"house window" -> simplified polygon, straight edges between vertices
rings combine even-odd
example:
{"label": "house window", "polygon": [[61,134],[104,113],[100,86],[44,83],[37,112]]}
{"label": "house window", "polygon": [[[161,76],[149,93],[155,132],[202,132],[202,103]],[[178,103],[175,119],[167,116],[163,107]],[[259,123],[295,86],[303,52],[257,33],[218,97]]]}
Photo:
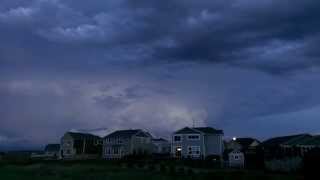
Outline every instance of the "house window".
{"label": "house window", "polygon": [[119,154],[119,149],[117,148],[113,148],[113,154]]}
{"label": "house window", "polygon": [[66,154],[71,154],[71,152],[69,148],[66,152]]}
{"label": "house window", "polygon": [[188,149],[188,155],[195,157],[199,157],[200,155],[200,146],[189,146]]}
{"label": "house window", "polygon": [[67,141],[65,142],[66,146],[71,146],[72,142],[71,144],[71,141]]}
{"label": "house window", "polygon": [[181,138],[182,139],[180,135],[175,135],[174,138],[174,142],[181,142]]}
{"label": "house window", "polygon": [[118,144],[122,144],[123,143],[122,139],[118,138],[117,141]]}
{"label": "house window", "polygon": [[188,135],[188,140],[200,140],[200,135]]}
{"label": "house window", "polygon": [[97,145],[102,145],[103,143],[104,142],[100,140],[96,140],[94,144]]}
{"label": "house window", "polygon": [[238,160],[239,158],[238,154],[237,156],[236,154],[234,157],[235,160]]}
{"label": "house window", "polygon": [[111,148],[106,148],[105,153],[107,154],[111,154]]}

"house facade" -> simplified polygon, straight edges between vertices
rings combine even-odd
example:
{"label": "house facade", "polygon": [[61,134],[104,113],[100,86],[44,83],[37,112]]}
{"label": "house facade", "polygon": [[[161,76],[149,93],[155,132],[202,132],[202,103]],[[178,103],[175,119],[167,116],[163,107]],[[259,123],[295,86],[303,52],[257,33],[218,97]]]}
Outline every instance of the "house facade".
{"label": "house facade", "polygon": [[243,152],[239,150],[232,150],[232,151],[228,153],[228,165],[229,167],[238,168],[243,168],[245,165],[245,156]]}
{"label": "house facade", "polygon": [[137,130],[119,130],[112,133],[104,137],[103,150],[103,158],[108,159],[118,159],[122,158],[126,156],[132,155],[151,154],[153,145],[152,144],[152,137],[149,133],[139,129],[135,129]]}
{"label": "house facade", "polygon": [[222,130],[217,130],[213,128],[209,127],[202,127],[194,128],[186,127],[177,131],[172,134],[172,140],[171,153],[174,158],[184,158],[201,159],[206,158],[210,156],[218,156],[222,157],[223,152],[224,148],[223,141],[223,136],[224,134]]}
{"label": "house facade", "polygon": [[261,153],[260,152],[260,144],[261,144],[259,140],[252,138],[235,138],[226,143],[225,152],[224,158],[227,163],[229,167],[240,167],[240,168],[245,166],[248,167],[254,167],[261,166],[262,163],[263,165],[263,157]]}
{"label": "house facade", "polygon": [[67,132],[64,135],[61,139],[60,148],[60,154],[59,154],[61,159],[93,159],[101,157],[102,148],[102,144],[103,142],[101,137],[90,134],[84,133]]}
{"label": "house facade", "polygon": [[161,138],[157,138],[159,139],[152,139],[153,149],[153,153],[156,154],[170,154],[171,150],[171,145],[169,141],[165,139]]}

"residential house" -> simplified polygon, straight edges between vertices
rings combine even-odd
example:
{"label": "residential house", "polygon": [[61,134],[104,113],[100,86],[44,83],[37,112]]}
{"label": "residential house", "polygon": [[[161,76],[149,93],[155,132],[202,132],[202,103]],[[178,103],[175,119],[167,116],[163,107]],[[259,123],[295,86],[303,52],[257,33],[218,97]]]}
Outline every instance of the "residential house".
{"label": "residential house", "polygon": [[152,144],[154,145],[153,149],[153,153],[156,154],[170,154],[171,150],[171,145],[169,141],[165,139],[161,138],[157,138],[159,139],[152,139]]}
{"label": "residential house", "polygon": [[256,139],[252,138],[235,138],[228,142],[227,145],[226,149],[236,149],[245,150],[247,151],[254,150],[260,145],[260,141]]}
{"label": "residential house", "polygon": [[103,143],[102,139],[98,136],[92,135],[93,134],[83,133],[68,132],[64,134],[65,135],[61,138],[60,151],[60,158],[65,159],[92,159],[101,157],[102,147],[102,143]]}
{"label": "residential house", "polygon": [[227,161],[229,166],[234,167],[244,167],[246,164],[246,167],[255,167],[259,164],[262,164],[263,160],[263,156],[260,152],[260,141],[256,139],[252,138],[236,138],[226,143],[225,157],[224,155],[226,161]]}
{"label": "residential house", "polygon": [[218,130],[211,127],[198,127],[194,128],[186,127],[176,131],[172,135],[172,147],[171,151],[174,158],[183,158],[202,159],[206,158],[210,156],[215,156],[222,157],[223,152],[224,148],[223,137],[224,134],[222,130]]}
{"label": "residential house", "polygon": [[310,151],[314,149],[316,149],[320,148],[320,137],[318,134],[317,136],[313,136],[309,138],[305,138],[302,140],[298,142],[296,142],[295,146],[299,148],[300,150],[301,155],[303,156]]}
{"label": "residential house", "polygon": [[265,157],[267,159],[279,159],[287,157],[299,157],[303,156],[303,148],[306,147],[311,147],[310,144],[303,146],[304,142],[312,142],[313,136],[312,136],[308,134],[296,134],[298,135],[283,136],[279,137],[275,137],[267,140],[262,143],[263,148]]}
{"label": "residential house", "polygon": [[283,136],[279,137],[275,137],[267,140],[262,143],[263,147],[264,155],[264,160],[265,168],[269,170],[275,171],[279,171],[288,172],[297,170],[302,168],[303,163],[303,159],[305,155],[303,143],[304,144],[307,142],[311,142],[313,136],[306,134],[296,134],[298,135]]}
{"label": "residential house", "polygon": [[105,137],[104,138],[103,153],[103,157],[106,159],[119,159],[125,157],[125,156],[134,155],[151,154],[153,145],[152,144],[152,137],[149,133],[139,129],[134,129],[136,130],[120,130],[113,132]]}
{"label": "residential house", "polygon": [[236,150],[235,148],[235,150],[231,150],[231,151],[227,153],[228,157],[228,165],[229,167],[238,168],[243,168],[245,165],[245,157],[244,153],[240,150]]}
{"label": "residential house", "polygon": [[60,148],[60,144],[50,144],[46,145],[44,152],[44,153],[47,158],[51,158],[55,159],[59,157]]}

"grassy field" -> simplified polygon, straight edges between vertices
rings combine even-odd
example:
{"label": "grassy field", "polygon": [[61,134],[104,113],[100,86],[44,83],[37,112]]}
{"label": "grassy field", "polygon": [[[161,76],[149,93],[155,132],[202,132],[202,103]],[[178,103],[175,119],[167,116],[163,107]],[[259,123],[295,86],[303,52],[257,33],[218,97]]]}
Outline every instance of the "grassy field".
{"label": "grassy field", "polygon": [[218,170],[186,168],[186,167],[163,166],[157,165],[135,165],[133,164],[129,165],[124,163],[120,164],[108,163],[80,162],[36,162],[38,163],[22,164],[2,164],[0,167],[0,179],[3,180],[68,180],[134,180],[138,179],[157,180],[210,180],[249,180],[253,179],[266,180],[270,179],[281,180],[295,180],[302,179],[295,175],[267,174],[263,172],[254,171],[228,170]]}

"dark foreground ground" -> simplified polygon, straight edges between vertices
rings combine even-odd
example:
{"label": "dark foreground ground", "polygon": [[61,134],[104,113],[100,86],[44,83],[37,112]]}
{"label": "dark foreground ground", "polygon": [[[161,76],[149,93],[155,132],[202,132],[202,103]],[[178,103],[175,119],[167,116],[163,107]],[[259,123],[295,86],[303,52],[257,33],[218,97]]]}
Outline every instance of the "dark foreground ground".
{"label": "dark foreground ground", "polygon": [[137,180],[141,179],[152,180],[197,180],[248,180],[254,179],[263,180],[273,179],[278,180],[299,180],[304,178],[297,175],[266,173],[261,171],[236,170],[208,169],[192,168],[162,164],[144,164],[146,165],[136,164],[106,162],[102,163],[92,162],[49,162],[43,161],[41,162],[36,162],[24,164],[4,164],[0,165],[0,180],[77,180]]}

